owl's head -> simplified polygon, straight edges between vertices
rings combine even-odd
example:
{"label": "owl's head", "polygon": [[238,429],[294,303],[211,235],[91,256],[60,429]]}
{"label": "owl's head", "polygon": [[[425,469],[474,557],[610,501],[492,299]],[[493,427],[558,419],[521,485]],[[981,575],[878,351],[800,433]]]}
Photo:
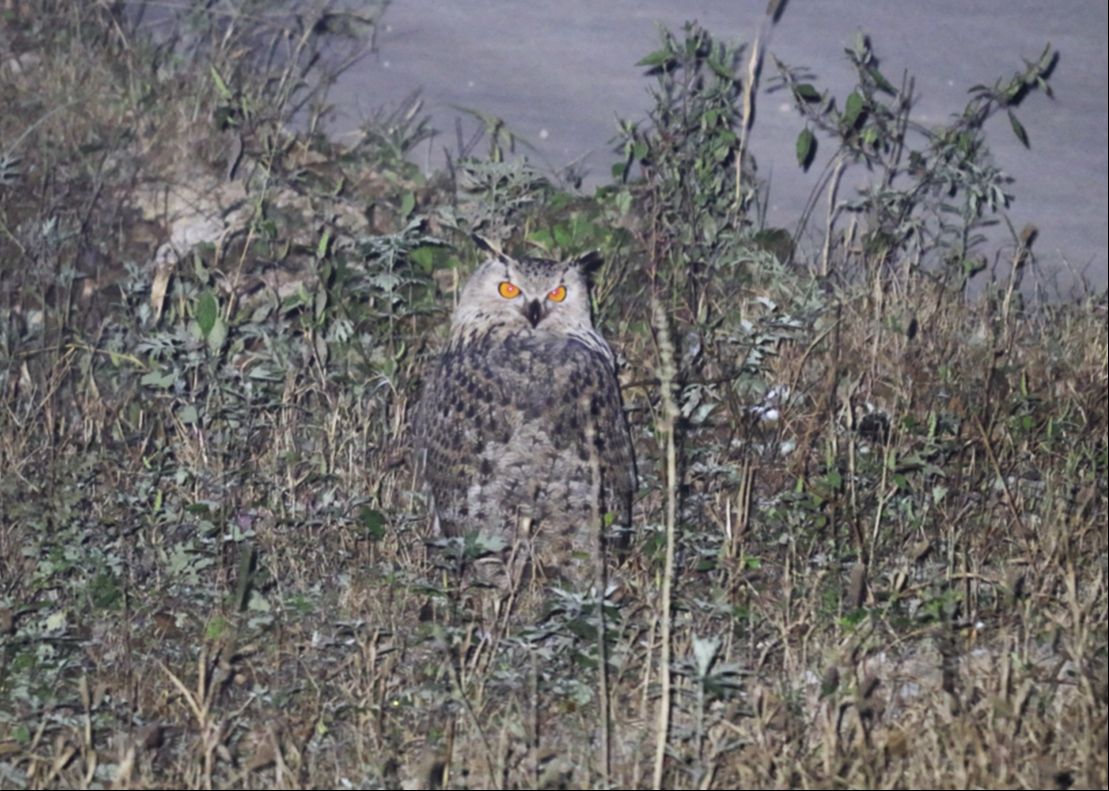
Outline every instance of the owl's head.
{"label": "owl's head", "polygon": [[462,290],[452,321],[452,334],[499,326],[509,329],[531,329],[537,332],[572,334],[593,332],[588,287],[587,271],[597,260],[593,253],[561,262],[529,257],[512,257],[484,245],[491,256],[476,269]]}

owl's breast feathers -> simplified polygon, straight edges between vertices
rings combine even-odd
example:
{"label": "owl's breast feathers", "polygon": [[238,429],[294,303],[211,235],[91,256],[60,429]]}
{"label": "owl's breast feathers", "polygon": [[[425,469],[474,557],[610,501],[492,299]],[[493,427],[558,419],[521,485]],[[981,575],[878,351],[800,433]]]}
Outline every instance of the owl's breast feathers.
{"label": "owl's breast feathers", "polygon": [[503,501],[526,491],[538,496],[537,512],[551,513],[591,488],[593,445],[601,473],[601,486],[606,508],[626,522],[635,485],[635,471],[631,441],[621,403],[611,350],[598,334],[552,335],[523,330],[500,331],[495,327],[480,334],[456,338],[443,353],[430,375],[415,421],[416,444],[441,523],[448,532],[479,526],[476,520],[504,518]]}

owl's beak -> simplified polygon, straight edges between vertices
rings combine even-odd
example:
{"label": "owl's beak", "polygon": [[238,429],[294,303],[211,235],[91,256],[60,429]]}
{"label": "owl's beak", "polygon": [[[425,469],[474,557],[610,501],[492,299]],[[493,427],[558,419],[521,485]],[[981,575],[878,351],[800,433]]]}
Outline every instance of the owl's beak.
{"label": "owl's beak", "polygon": [[533,300],[525,304],[524,314],[534,329],[539,322],[543,317],[543,304],[538,300]]}

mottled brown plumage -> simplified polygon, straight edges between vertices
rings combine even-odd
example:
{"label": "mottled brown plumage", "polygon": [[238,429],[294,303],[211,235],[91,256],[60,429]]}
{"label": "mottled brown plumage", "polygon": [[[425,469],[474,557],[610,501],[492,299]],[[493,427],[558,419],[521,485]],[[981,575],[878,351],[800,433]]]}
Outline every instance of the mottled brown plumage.
{"label": "mottled brown plumage", "polygon": [[503,540],[506,554],[514,546],[556,574],[577,581],[586,576],[595,552],[597,527],[592,522],[595,491],[599,491],[598,514],[613,513],[616,526],[628,527],[635,476],[631,442],[620,399],[612,351],[592,325],[587,282],[581,261],[557,262],[531,258],[514,259],[498,254],[478,267],[463,290],[453,318],[449,344],[430,369],[415,420],[415,446],[440,530],[449,537],[476,534]]}

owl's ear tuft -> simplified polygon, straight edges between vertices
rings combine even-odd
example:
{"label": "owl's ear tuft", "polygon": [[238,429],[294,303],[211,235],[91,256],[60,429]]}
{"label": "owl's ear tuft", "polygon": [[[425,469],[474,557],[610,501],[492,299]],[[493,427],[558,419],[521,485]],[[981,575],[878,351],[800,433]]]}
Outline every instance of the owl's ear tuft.
{"label": "owl's ear tuft", "polygon": [[470,237],[474,244],[480,249],[500,259],[509,257],[504,252],[499,241],[481,236],[476,233],[471,233]]}
{"label": "owl's ear tuft", "polygon": [[569,263],[573,266],[578,268],[584,273],[589,274],[599,269],[603,262],[603,258],[598,250],[591,250],[579,254],[570,259]]}

